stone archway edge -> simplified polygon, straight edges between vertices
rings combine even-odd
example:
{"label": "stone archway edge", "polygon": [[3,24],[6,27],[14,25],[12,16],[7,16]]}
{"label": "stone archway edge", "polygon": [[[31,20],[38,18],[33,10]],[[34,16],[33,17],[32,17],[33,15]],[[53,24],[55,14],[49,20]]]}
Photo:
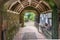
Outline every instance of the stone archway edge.
{"label": "stone archway edge", "polygon": [[[27,0],[25,0],[22,2],[20,0],[18,0],[14,2],[9,5],[7,5],[9,7],[6,9],[11,10],[12,7],[16,4],[18,3],[18,5],[16,6],[16,8],[14,9],[15,11],[20,13],[20,11],[29,6],[34,7],[35,9],[38,9],[38,10],[43,12],[43,11],[51,10],[51,9],[48,3],[46,3],[45,1],[41,0],[39,2],[35,0],[30,0],[30,3],[29,0],[27,1]],[[8,4],[7,2],[6,4]],[[45,6],[47,6],[47,8]],[[48,9],[46,10],[46,9]],[[45,9],[46,8],[46,9]]]}
{"label": "stone archway edge", "polygon": [[[6,11],[14,14],[21,14],[19,13],[14,11],[8,10]],[[48,11],[41,12],[41,13],[45,13],[52,12],[52,10],[48,10]]]}
{"label": "stone archway edge", "polygon": [[8,10],[7,11],[7,12],[15,14],[21,14],[19,13],[14,11]]}

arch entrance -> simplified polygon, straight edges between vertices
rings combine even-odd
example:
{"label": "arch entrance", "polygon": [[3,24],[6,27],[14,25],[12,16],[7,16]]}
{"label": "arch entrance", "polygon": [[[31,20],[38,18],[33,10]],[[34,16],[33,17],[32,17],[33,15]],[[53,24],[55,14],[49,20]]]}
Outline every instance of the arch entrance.
{"label": "arch entrance", "polygon": [[20,21],[21,27],[24,27],[24,23],[27,24],[24,22],[31,20],[29,21],[33,21],[32,24],[34,21],[34,25],[37,26],[38,25],[40,20],[39,21],[40,17],[39,18],[40,15],[39,10],[38,12],[35,8],[31,7],[26,7],[20,14]]}
{"label": "arch entrance", "polygon": [[[27,1],[27,0],[22,1],[18,0],[19,1],[15,1],[10,4],[9,3],[9,7],[8,5],[7,7],[9,11],[9,12],[14,13],[18,14],[17,13],[18,11],[19,16],[19,20],[22,28],[24,25],[24,14],[27,14],[25,13],[30,11],[31,12],[32,12],[32,10],[35,15],[35,19],[37,19],[35,21],[38,25],[39,23],[40,18],[38,17],[40,17],[40,13],[45,12],[43,13],[48,12],[51,10],[51,9],[49,5],[47,5],[49,4],[44,1],[40,0],[41,1],[33,0],[28,1],[30,0]],[[27,10],[28,10],[29,11],[27,11]],[[35,11],[35,12],[34,13],[34,11]]]}
{"label": "arch entrance", "polygon": [[45,12],[49,12],[51,9],[49,5],[47,5],[49,4],[44,1],[40,0],[41,1],[33,0],[28,1],[30,0],[26,1],[28,0],[21,1],[19,0],[17,1],[16,1],[11,4],[7,7],[9,12],[13,12],[14,13],[19,14],[19,22],[21,25],[19,26],[24,27],[24,23],[25,25],[24,20],[24,14],[26,14],[26,12],[33,12],[34,15],[35,13],[35,23],[34,23],[38,30],[39,30],[39,26],[40,18],[40,13]]}

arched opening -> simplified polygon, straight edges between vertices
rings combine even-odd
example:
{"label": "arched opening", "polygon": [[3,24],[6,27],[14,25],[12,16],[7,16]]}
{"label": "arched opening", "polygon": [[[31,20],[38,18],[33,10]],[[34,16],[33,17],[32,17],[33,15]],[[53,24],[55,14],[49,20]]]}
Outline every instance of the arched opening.
{"label": "arched opening", "polygon": [[33,26],[34,25],[36,13],[32,10],[31,12],[30,10],[25,12],[24,13],[24,25],[26,26],[30,26],[28,25]]}
{"label": "arched opening", "polygon": [[[52,35],[52,38],[58,38],[57,30],[58,30],[58,23],[57,22],[58,20],[57,20],[57,9],[56,8],[57,8],[55,4],[54,5],[51,4],[52,5],[53,14],[52,14],[53,18],[52,18],[53,20],[52,20],[53,21],[52,24],[53,24],[53,28],[52,28],[53,30],[52,30],[52,33],[53,35]],[[43,11],[49,10],[49,9],[47,9],[47,7],[46,6],[44,6],[45,4],[42,4],[42,5],[38,6],[39,4],[38,5],[34,5],[32,2],[33,6],[36,6],[37,8],[36,9],[42,9]],[[12,7],[13,12],[11,12],[13,14],[15,10],[15,8],[17,9],[16,12],[20,11],[21,9],[19,9],[20,7],[19,6],[21,6],[22,7],[20,4],[19,6],[15,6],[15,7],[14,6]],[[25,16],[22,16],[22,13],[20,13],[20,18],[19,18],[20,19],[20,23],[22,23],[24,25],[24,20],[22,18]],[[37,16],[37,20],[36,21],[37,23],[39,23],[39,21],[40,20],[39,17],[40,17],[40,14],[39,13],[37,14],[38,16]],[[24,9],[29,9],[30,10],[30,9],[34,9],[35,10],[34,8],[28,7]],[[41,10],[38,10],[38,11],[41,11]],[[14,7],[14,9],[13,8]],[[26,2],[26,1],[25,1]],[[10,4],[11,5],[11,4]],[[24,5],[23,5],[24,6]],[[40,7],[41,6],[41,7]],[[22,11],[23,12],[23,11]],[[12,18],[11,18],[12,19]]]}
{"label": "arched opening", "polygon": [[[20,23],[22,28],[24,26],[24,21],[26,21],[26,20],[24,20],[24,15],[25,15],[27,14],[30,15],[30,17],[27,16],[28,17],[27,20],[29,20],[30,19],[31,21],[34,21],[34,24],[35,26],[39,25],[39,21],[40,21],[39,19],[41,18],[39,17],[40,16],[40,13],[38,12],[38,10],[36,10],[35,8],[29,6],[24,9],[20,14]],[[21,18],[21,17],[23,17]],[[25,16],[26,17],[26,16]],[[36,25],[35,24],[36,24]]]}
{"label": "arched opening", "polygon": [[[52,11],[50,12],[51,11],[42,13],[38,12],[38,10],[37,10],[33,7],[29,7],[31,6],[27,7],[20,13],[20,17],[23,17],[21,18],[20,19],[20,23],[22,24],[21,27],[25,27],[26,23],[24,23],[25,19],[24,21],[24,15],[27,14],[31,13],[32,11],[35,15],[35,24],[34,24],[38,30],[39,31],[41,31],[40,27],[41,29],[41,26],[43,27],[42,30],[45,35],[49,37],[46,38],[52,38],[52,30],[51,32],[52,28]],[[29,18],[27,15],[27,20],[28,22]],[[41,22],[41,17],[43,17],[43,21],[42,20]],[[30,24],[29,21],[27,25]],[[42,21],[43,22],[43,24],[41,25]],[[46,25],[47,23],[47,27]],[[42,15],[44,16],[41,16]],[[33,22],[32,21],[32,23],[33,23]],[[25,25],[24,26],[24,24],[25,24]],[[31,23],[31,25],[32,25],[32,24]],[[44,29],[44,27],[45,27],[45,28]]]}

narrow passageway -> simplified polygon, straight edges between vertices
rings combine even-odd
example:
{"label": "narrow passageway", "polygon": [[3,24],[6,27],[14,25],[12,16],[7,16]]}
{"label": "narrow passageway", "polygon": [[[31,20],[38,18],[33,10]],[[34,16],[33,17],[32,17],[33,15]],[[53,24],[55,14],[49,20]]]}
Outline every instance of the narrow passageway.
{"label": "narrow passageway", "polygon": [[[7,40],[38,40],[53,39],[59,39],[60,37],[60,5],[59,7],[60,3],[59,5],[60,1],[58,0],[59,1],[55,0],[0,0],[0,40],[4,40],[2,39]],[[30,21],[31,20],[33,21]]]}
{"label": "narrow passageway", "polygon": [[26,25],[26,26],[22,28],[20,28],[18,32],[15,36],[13,40],[45,40],[46,39],[43,33],[42,34],[42,30],[40,34],[37,29],[34,25],[34,22],[30,21],[24,24]]}

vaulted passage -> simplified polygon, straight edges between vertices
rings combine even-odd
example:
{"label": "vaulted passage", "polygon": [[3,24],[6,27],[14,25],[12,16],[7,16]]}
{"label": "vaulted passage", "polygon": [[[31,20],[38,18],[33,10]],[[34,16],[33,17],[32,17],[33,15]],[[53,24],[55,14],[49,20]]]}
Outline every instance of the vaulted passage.
{"label": "vaulted passage", "polygon": [[56,8],[55,4],[52,4],[48,2],[45,0],[10,0],[8,1],[4,4],[4,6],[2,12],[4,12],[0,15],[3,15],[1,17],[3,21],[0,23],[2,23],[1,26],[1,36],[2,34],[1,39],[4,40],[39,40],[44,39],[42,40],[48,39],[52,39],[56,38],[54,39],[58,38],[58,32],[57,34],[58,29],[57,25],[58,27],[58,21],[57,23],[58,19],[57,10],[55,10]]}

